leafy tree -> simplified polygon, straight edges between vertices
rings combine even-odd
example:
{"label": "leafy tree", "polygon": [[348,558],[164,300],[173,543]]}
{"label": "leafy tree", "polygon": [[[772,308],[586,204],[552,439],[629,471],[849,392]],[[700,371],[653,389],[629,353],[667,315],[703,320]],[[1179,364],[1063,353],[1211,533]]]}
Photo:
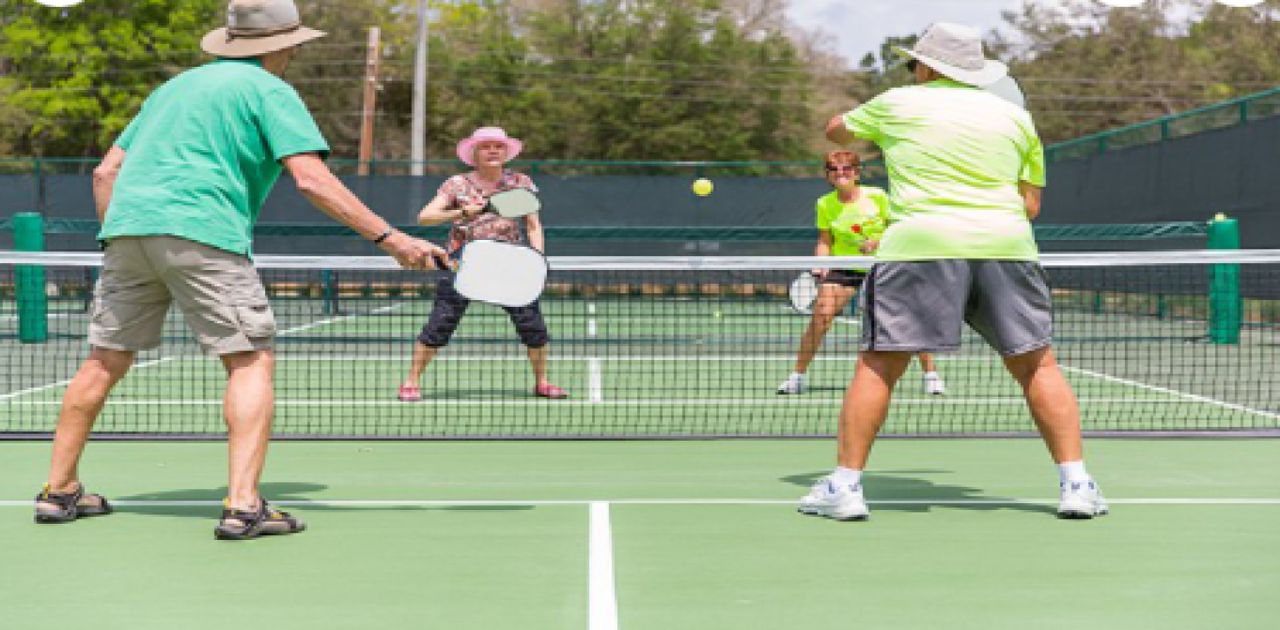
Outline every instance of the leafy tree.
{"label": "leafy tree", "polygon": [[0,0],[0,58],[8,59],[9,71],[5,81],[10,91],[4,99],[8,106],[29,115],[29,126],[16,130],[10,121],[8,134],[17,136],[14,149],[38,155],[99,155],[125,126],[152,88],[191,65],[198,57],[198,39],[225,7],[222,0],[137,0],[127,3],[96,3],[64,10],[46,7],[24,0]]}

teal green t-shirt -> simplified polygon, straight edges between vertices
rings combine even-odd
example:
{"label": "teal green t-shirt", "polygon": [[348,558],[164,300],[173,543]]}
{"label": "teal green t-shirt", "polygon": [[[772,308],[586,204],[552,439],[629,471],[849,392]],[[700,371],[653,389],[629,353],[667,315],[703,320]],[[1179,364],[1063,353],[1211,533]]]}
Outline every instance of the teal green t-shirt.
{"label": "teal green t-shirt", "polygon": [[819,198],[815,204],[815,227],[820,230],[830,232],[832,236],[831,256],[862,256],[860,245],[868,240],[881,238],[887,227],[889,219],[889,200],[885,191],[877,187],[861,186],[857,200],[849,203],[841,202],[835,190]]}
{"label": "teal green t-shirt", "polygon": [[891,89],[843,116],[846,126],[855,136],[875,142],[884,153],[890,182],[891,222],[877,253],[877,259],[898,261],[952,259],[1038,260],[1038,251],[1018,186],[1020,181],[1043,187],[1045,180],[1044,151],[1029,113],[990,92],[942,78],[927,84]]}
{"label": "teal green t-shirt", "polygon": [[252,229],[267,195],[282,172],[281,159],[311,151],[327,155],[329,147],[296,91],[282,80],[263,69],[258,61],[221,59],[180,74],[155,90],[115,143],[126,152],[99,237],[100,241],[123,236],[172,235],[247,256],[251,249]]}

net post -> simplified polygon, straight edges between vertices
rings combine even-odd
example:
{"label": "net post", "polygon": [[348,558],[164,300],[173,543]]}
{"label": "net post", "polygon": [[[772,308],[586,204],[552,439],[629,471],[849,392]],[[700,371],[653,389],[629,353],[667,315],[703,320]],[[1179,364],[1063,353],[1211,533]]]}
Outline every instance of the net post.
{"label": "net post", "polygon": [[[1209,304],[1210,309],[1209,338],[1213,344],[1239,344],[1243,319],[1243,301],[1240,289],[1240,264],[1215,264],[1210,266]],[[1208,248],[1217,250],[1232,249],[1239,249],[1240,242],[1238,221],[1219,213],[1208,225]]]}
{"label": "net post", "polygon": [[[16,297],[18,310],[19,330],[19,340],[23,343],[44,343],[48,337],[48,308],[45,290],[45,269],[38,265],[18,265],[15,269]],[[15,249],[19,251],[44,251],[43,217],[37,212],[16,213],[12,221]]]}
{"label": "net post", "polygon": [[321,271],[322,313],[326,315],[334,315],[338,313],[336,284],[333,271],[329,269],[325,269]]}

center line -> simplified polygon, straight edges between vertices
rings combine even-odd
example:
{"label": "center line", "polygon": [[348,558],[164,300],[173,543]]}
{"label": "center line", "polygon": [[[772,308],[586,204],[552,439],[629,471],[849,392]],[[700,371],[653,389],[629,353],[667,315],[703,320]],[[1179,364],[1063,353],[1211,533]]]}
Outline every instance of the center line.
{"label": "center line", "polygon": [[609,502],[591,502],[589,511],[589,630],[618,630],[618,622]]}

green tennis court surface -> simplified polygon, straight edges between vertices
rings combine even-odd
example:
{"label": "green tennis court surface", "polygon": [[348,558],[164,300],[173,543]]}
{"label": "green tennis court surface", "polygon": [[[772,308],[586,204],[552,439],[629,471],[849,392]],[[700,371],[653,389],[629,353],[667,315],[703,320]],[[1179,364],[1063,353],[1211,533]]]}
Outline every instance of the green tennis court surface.
{"label": "green tennis court surface", "polygon": [[7,442],[0,463],[1,627],[38,628],[69,606],[79,620],[105,628],[220,628],[250,620],[277,628],[411,627],[563,629],[910,628],[1271,628],[1280,610],[1274,594],[1280,586],[1280,443],[1272,440],[1095,440],[1088,444],[1090,466],[1111,499],[1113,514],[1087,523],[1055,520],[1056,477],[1042,446],[1035,440],[887,440],[878,446],[865,480],[874,515],[867,523],[841,523],[797,515],[792,503],[831,462],[833,444],[826,440],[694,442],[282,443],[273,446],[264,491],[309,521],[303,535],[235,544],[212,540],[225,452],[218,443],[91,443],[82,473],[91,487],[120,502],[119,514],[60,526],[32,525],[29,499],[46,472],[47,444]]}
{"label": "green tennis court surface", "polygon": [[[428,315],[429,300],[348,300],[342,314],[322,315],[313,302],[276,302],[280,323],[277,430],[280,435],[476,437],[637,436],[786,436],[831,434],[843,391],[851,375],[859,328],[855,317],[840,318],[810,373],[811,393],[796,398],[775,395],[776,384],[789,373],[808,316],[791,312],[780,299],[564,298],[548,301],[545,310],[553,337],[550,377],[573,393],[571,400],[552,402],[531,397],[532,380],[524,354],[505,315],[493,307],[475,305],[452,343],[428,369],[423,382],[424,404],[404,404],[394,394],[408,367],[414,335]],[[1080,398],[1087,431],[1276,430],[1280,419],[1266,374],[1280,358],[1280,330],[1246,329],[1240,345],[1203,344],[1204,321],[1063,310],[1058,313],[1059,357]],[[222,367],[194,347],[177,314],[170,314],[168,341],[159,351],[141,354],[138,366],[116,390],[97,428],[103,432],[216,434],[221,431]],[[904,378],[886,431],[902,435],[1024,433],[1032,429],[1020,391],[980,339],[969,333],[962,353],[939,355],[949,394],[931,398],[920,391],[917,364]],[[28,368],[10,376],[6,392],[0,392],[0,432],[49,431],[66,381],[86,351],[79,338],[87,326],[84,313],[68,312],[50,322],[59,339],[47,344],[2,343],[5,359]]]}
{"label": "green tennis court surface", "polygon": [[[873,513],[870,523],[846,524],[797,515],[793,503],[833,463],[833,440],[549,441],[560,437],[619,438],[797,437],[832,434],[861,328],[853,316],[838,320],[810,374],[811,391],[803,396],[777,396],[809,317],[789,310],[784,289],[794,271],[573,272],[549,285],[544,307],[553,340],[550,376],[574,394],[568,401],[536,400],[524,352],[502,312],[478,304],[424,378],[424,402],[403,404],[394,398],[431,300],[421,277],[369,272],[325,284],[325,270],[265,277],[279,325],[277,435],[345,439],[349,441],[275,443],[263,492],[308,520],[311,529],[297,536],[235,544],[213,541],[226,447],[216,442],[101,442],[91,445],[81,473],[91,489],[118,501],[119,514],[55,527],[31,524],[31,499],[45,475],[49,448],[44,442],[0,441],[0,628],[47,624],[72,596],[80,619],[133,628],[215,628],[258,621],[279,628],[417,627],[623,630],[685,628],[1271,628],[1280,611],[1274,595],[1280,583],[1280,442],[1272,440],[1090,440],[1088,462],[1112,503],[1113,515],[1087,523],[1056,520],[1056,473],[1038,440],[886,440],[876,449],[865,481]],[[1280,426],[1274,367],[1280,357],[1280,332],[1273,317],[1274,265],[1241,265],[1240,295],[1259,298],[1226,331],[1212,326],[1229,319],[1212,309],[1205,266],[1061,269],[1055,283],[1056,348],[1082,405],[1087,430],[1143,437],[1164,433],[1276,434]],[[110,400],[97,429],[133,437],[219,436],[223,378],[219,365],[199,352],[177,314],[171,314],[160,350],[146,352]],[[0,315],[0,437],[28,437],[51,431],[63,388],[86,351],[85,273],[53,279],[47,341],[24,344],[12,309]],[[912,436],[1028,434],[1033,428],[1020,393],[979,338],[967,333],[962,351],[939,357],[947,395],[924,396],[915,365],[899,385],[887,432]],[[358,438],[508,438],[546,441],[394,442]]]}

